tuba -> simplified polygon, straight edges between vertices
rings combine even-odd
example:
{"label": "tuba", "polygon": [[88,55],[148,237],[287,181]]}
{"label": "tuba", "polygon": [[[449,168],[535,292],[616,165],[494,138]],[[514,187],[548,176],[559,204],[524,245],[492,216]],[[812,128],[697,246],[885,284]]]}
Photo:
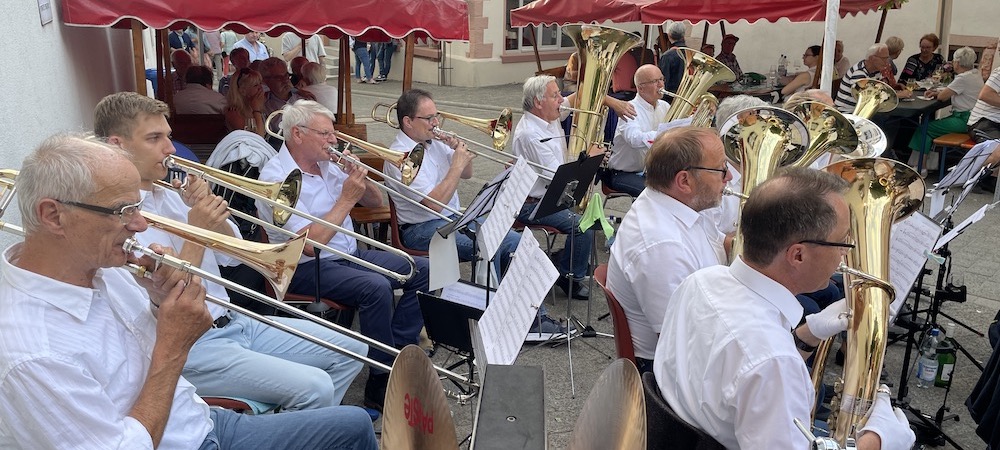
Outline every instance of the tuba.
{"label": "tuba", "polygon": [[586,153],[591,145],[602,141],[602,132],[605,122],[604,115],[595,113],[602,108],[602,104],[609,87],[612,73],[619,60],[630,49],[640,44],[642,40],[638,35],[614,28],[597,25],[576,24],[562,27],[562,31],[574,41],[584,69],[581,75],[576,96],[578,102],[576,108],[583,111],[594,112],[595,114],[575,114],[572,123],[572,135],[567,149],[566,162],[576,161],[580,153]]}
{"label": "tuba", "polygon": [[792,162],[791,165],[801,167],[807,167],[813,164],[819,157],[828,152],[834,154],[844,155],[855,151],[859,144],[859,137],[851,121],[835,109],[819,102],[808,101],[795,106],[791,111],[804,122],[810,137],[810,143],[805,153],[798,159]]}
{"label": "tuba", "polygon": [[872,117],[875,113],[891,111],[897,107],[899,101],[894,89],[886,83],[881,81],[869,78],[858,80],[852,88],[852,94],[857,101],[853,114],[868,119]]}
{"label": "tuba", "polygon": [[[701,52],[685,47],[673,49],[683,58],[685,69],[680,83],[675,93],[664,91],[664,94],[682,101],[672,102],[663,121],[665,122],[688,117],[692,112],[693,108],[697,107],[699,111],[710,106],[713,101],[716,106],[719,101],[712,95],[707,93],[708,89],[713,85],[719,82],[730,82],[736,79],[735,73],[726,66],[715,59]],[[711,96],[710,100],[706,95]]]}
{"label": "tuba", "polygon": [[[748,195],[759,184],[771,177],[779,167],[799,159],[804,155],[809,143],[809,136],[804,123],[793,114],[783,109],[772,107],[761,107],[741,110],[729,118],[719,131],[724,145],[726,156],[735,163],[742,165],[742,173],[741,186],[743,195]],[[732,259],[742,252],[742,235],[737,231],[730,254]]]}
{"label": "tuba", "polygon": [[[847,304],[851,314],[847,331],[847,346],[843,377],[835,384],[835,392],[829,424],[832,435],[842,445],[864,426],[865,415],[874,402],[885,353],[889,312],[889,306],[894,298],[894,290],[888,282],[890,257],[889,253],[890,231],[893,223],[904,218],[919,208],[925,189],[923,181],[913,169],[896,161],[880,158],[862,158],[843,161],[827,166],[825,170],[841,177],[850,184],[845,197],[849,208],[851,229],[857,245],[848,252],[845,280]],[[813,372],[813,379],[821,378],[823,370],[822,355],[817,352]]]}

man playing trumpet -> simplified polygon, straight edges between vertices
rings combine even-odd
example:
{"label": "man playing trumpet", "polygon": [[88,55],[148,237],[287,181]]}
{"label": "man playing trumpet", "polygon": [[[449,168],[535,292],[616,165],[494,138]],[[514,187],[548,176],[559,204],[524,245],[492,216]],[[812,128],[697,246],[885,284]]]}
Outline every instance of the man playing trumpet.
{"label": "man playing trumpet", "polygon": [[[216,305],[208,305],[214,321],[211,328],[192,346],[183,374],[197,387],[199,395],[245,398],[268,404],[278,405],[287,411],[339,405],[350,384],[362,368],[362,363]],[[175,152],[169,137],[171,129],[166,119],[169,109],[165,103],[133,92],[123,92],[106,96],[95,108],[95,129],[97,135],[128,153],[140,176],[140,192],[145,210],[164,217],[232,237],[241,237],[236,224],[230,220],[226,201],[211,192],[207,182],[195,176],[186,176],[186,187],[179,193],[156,184],[168,174],[162,160]],[[137,240],[144,245],[166,243],[184,260],[219,277],[219,265],[236,266],[239,261],[155,228],[150,228],[136,234]],[[309,321],[282,317],[270,318],[356,353],[366,354],[367,345]],[[227,292],[220,284],[208,282],[206,289],[210,296],[228,300]]]}

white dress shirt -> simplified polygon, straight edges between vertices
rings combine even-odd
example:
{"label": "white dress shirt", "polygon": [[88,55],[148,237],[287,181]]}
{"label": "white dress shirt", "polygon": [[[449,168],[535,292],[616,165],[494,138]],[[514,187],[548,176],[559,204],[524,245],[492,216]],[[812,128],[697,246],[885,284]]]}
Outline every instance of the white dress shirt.
{"label": "white dress shirt", "polygon": [[[152,191],[139,191],[143,199],[142,210],[177,221],[187,223],[190,209],[183,201],[179,194],[169,189],[154,185]],[[151,226],[146,231],[135,234],[135,238],[142,245],[147,247],[154,243],[169,247],[179,254],[183,246],[187,241],[175,235]],[[221,278],[219,266],[236,266],[241,262],[223,253],[216,254],[213,250],[206,249],[199,268]],[[228,294],[223,286],[217,283],[205,281],[206,293],[220,299],[229,300]],[[226,309],[211,302],[206,302],[214,320],[226,313]],[[233,236],[241,236],[238,228],[233,221],[228,221],[233,231]]]}
{"label": "white dress shirt", "polygon": [[659,128],[670,107],[669,103],[659,99],[654,107],[638,95],[630,102],[636,111],[636,117],[631,120],[619,120],[612,145],[612,153],[608,162],[609,169],[630,172],[640,172],[644,170],[644,160],[652,142],[661,132]]}
{"label": "white dress shirt", "polygon": [[[546,122],[541,118],[530,112],[525,112],[515,128],[511,145],[513,155],[522,156],[527,160],[541,165],[554,171],[561,165],[565,163],[565,156],[567,149],[564,133],[559,121]],[[529,192],[530,197],[540,198],[544,196],[549,181],[539,177]],[[552,173],[535,168],[537,173],[551,176]],[[543,142],[539,141],[547,138],[554,138]]]}
{"label": "white dress shirt", "polygon": [[[303,171],[300,195],[295,208],[303,212],[320,217],[331,211],[339,198],[345,181],[348,177],[339,166],[329,161],[320,161],[319,166],[321,175],[313,175]],[[283,181],[292,170],[300,168],[292,158],[287,147],[283,144],[277,155],[269,160],[260,171],[259,181]],[[354,254],[357,249],[357,239],[337,231],[326,245],[348,254]],[[282,228],[295,232],[310,226],[312,222],[294,213]],[[258,216],[266,218],[272,217],[272,207],[257,200]],[[268,229],[268,239],[273,243],[289,241],[289,236]],[[349,230],[354,230],[352,219],[348,214],[340,226]],[[340,259],[340,256],[321,251],[320,257]],[[300,258],[299,263],[313,261],[314,257],[303,254]]]}
{"label": "white dress shirt", "polygon": [[245,38],[244,38],[234,43],[233,48],[244,48],[249,52],[250,62],[267,59],[269,56],[267,49],[263,42],[258,40],[256,43],[252,43]]}
{"label": "white dress shirt", "polygon": [[637,198],[623,220],[611,249],[607,279],[608,287],[620,303],[628,320],[636,356],[653,360],[658,335],[664,320],[664,313],[674,291],[687,276],[702,268],[725,263],[724,237],[710,217],[703,216],[678,200],[654,189],[645,189]]}
{"label": "white dress shirt", "polygon": [[[0,263],[0,371],[0,449],[72,448],[77,449],[153,449],[153,442],[146,428],[129,414],[145,382],[156,335],[156,321],[150,311],[149,296],[124,269],[98,269],[93,281],[94,289],[63,283],[15,266],[22,243],[7,248]],[[159,449],[194,449],[199,447],[212,427],[208,408],[195,393],[195,388],[181,376],[174,392],[170,413]]]}
{"label": "white dress shirt", "polygon": [[716,266],[697,271],[678,287],[668,305],[655,356],[654,374],[664,398],[682,419],[704,431],[729,449],[805,449],[809,443],[792,421],[795,417],[807,424],[813,407],[814,393],[807,368],[793,341],[791,330],[801,319],[803,309],[789,290],[737,259],[729,266]]}
{"label": "white dress shirt", "polygon": [[[450,169],[454,150],[446,144],[438,140],[433,140],[428,143],[423,143],[425,149],[421,167],[409,187],[424,194],[428,194],[436,188],[444,179]],[[438,219],[439,217],[397,197],[394,200],[399,224],[416,224]],[[397,181],[401,179],[402,175],[400,170],[386,161],[383,168],[384,173],[388,176],[387,183],[398,192],[419,203],[424,198],[401,187]],[[399,131],[390,147],[391,151],[410,152],[418,144],[403,132]],[[450,208],[457,210],[461,207],[457,190],[446,203]],[[451,214],[447,209],[440,212],[446,216]]]}

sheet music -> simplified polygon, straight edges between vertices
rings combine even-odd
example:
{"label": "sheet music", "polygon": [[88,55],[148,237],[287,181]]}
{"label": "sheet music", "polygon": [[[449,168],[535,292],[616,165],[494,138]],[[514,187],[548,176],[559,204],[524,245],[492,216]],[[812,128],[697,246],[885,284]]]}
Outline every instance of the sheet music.
{"label": "sheet music", "polygon": [[935,251],[955,238],[968,227],[982,219],[988,210],[993,208],[996,204],[987,204],[982,207],[940,239],[934,247]]}
{"label": "sheet music", "polygon": [[491,212],[478,230],[479,234],[482,238],[482,246],[484,259],[491,260],[499,248],[501,243],[518,215],[531,188],[538,177],[537,173],[527,165],[523,157],[518,157],[517,161],[505,172],[509,173],[493,204]]}
{"label": "sheet music", "polygon": [[486,359],[491,364],[513,364],[539,307],[559,274],[557,270],[543,251],[532,233],[523,233],[512,262],[500,285],[499,289],[479,321],[479,329],[482,335]]}
{"label": "sheet music", "polygon": [[430,270],[429,275],[429,290],[433,291],[450,285],[459,280],[460,276],[459,261],[454,234],[450,234],[446,237],[441,236],[440,233],[433,233],[429,247],[428,253]]}
{"label": "sheet music", "polygon": [[482,286],[459,282],[446,287],[442,291],[439,298],[481,310],[486,310],[486,299],[487,290]]}
{"label": "sheet music", "polygon": [[996,148],[1000,141],[986,141],[975,146],[967,152],[956,166],[938,183],[934,189],[944,189],[953,186],[962,185],[971,179],[977,177],[985,161],[992,151]]}
{"label": "sheet music", "polygon": [[894,317],[905,300],[912,286],[928,258],[927,254],[932,248],[940,235],[942,227],[924,214],[917,212],[903,220],[893,224],[890,234],[890,282],[896,291],[896,297],[890,305],[890,317]]}

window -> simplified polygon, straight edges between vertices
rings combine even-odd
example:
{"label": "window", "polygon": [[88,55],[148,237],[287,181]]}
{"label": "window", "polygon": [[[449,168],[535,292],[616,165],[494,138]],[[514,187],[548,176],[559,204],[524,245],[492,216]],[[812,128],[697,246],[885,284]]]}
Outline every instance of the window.
{"label": "window", "polygon": [[[521,6],[532,3],[535,0],[506,0],[508,24],[507,27],[507,36],[505,40],[505,50],[510,51],[524,51],[528,52],[532,51],[531,35],[532,27],[516,28],[510,27],[509,22],[509,12]],[[534,28],[535,34],[535,40],[540,51],[552,51],[564,49],[572,49],[576,46],[570,38],[560,31],[560,27],[556,26],[544,26]]]}

